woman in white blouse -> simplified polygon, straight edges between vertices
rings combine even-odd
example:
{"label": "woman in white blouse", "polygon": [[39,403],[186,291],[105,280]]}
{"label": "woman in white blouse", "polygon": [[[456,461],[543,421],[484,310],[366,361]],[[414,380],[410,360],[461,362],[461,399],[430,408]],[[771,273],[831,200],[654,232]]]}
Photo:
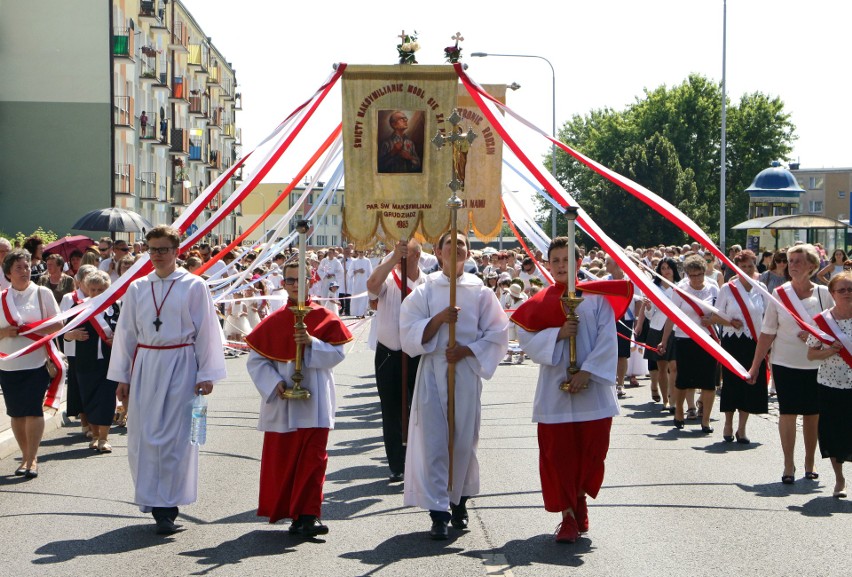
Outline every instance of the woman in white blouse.
{"label": "woman in white blouse", "polygon": [[[47,358],[46,349],[42,347],[17,358],[0,360],[0,384],[14,436],[22,453],[22,463],[14,474],[28,478],[38,477],[37,453],[44,430],[43,404],[51,379],[45,366]],[[10,354],[32,344],[32,339],[18,335],[18,326],[54,316],[59,313],[58,306],[50,290],[31,282],[31,257],[25,249],[14,249],[7,254],[3,262],[3,272],[11,283],[11,287],[2,293],[2,312],[0,316],[0,352]],[[61,324],[50,324],[35,332],[38,336],[50,334],[61,328]]]}
{"label": "woman in white blouse", "polygon": [[[843,498],[847,497],[846,484],[842,469],[844,461],[852,461],[852,368],[842,354],[850,358],[852,343],[852,272],[844,271],[831,277],[828,289],[835,301],[835,306],[828,312],[838,332],[835,336],[841,337],[830,346],[824,345],[811,335],[808,339],[808,360],[820,361],[817,378],[819,385],[819,441],[820,451],[823,458],[830,458],[835,475],[835,486],[833,494],[834,498]],[[840,353],[845,347],[846,353]]]}
{"label": "woman in white blouse", "polygon": [[[762,328],[750,370],[750,382],[755,383],[764,358],[771,348],[771,366],[777,392],[779,411],[779,430],[784,458],[784,469],[782,475],[782,484],[793,484],[795,480],[794,454],[796,437],[796,424],[798,415],[803,415],[803,433],[805,449],[804,469],[806,479],[815,480],[820,476],[814,469],[814,463],[818,432],[819,412],[817,400],[817,372],[820,362],[807,359],[807,340],[809,333],[801,328],[787,311],[774,302],[766,308]],[[819,267],[820,261],[815,248],[810,244],[795,246],[787,250],[788,270],[792,280],[778,287],[774,294],[783,302],[788,303],[803,321],[813,323],[812,318],[822,311],[832,307],[834,303],[826,286],[812,284],[810,279]]]}
{"label": "woman in white blouse", "polygon": [[[765,306],[761,293],[754,288],[754,284],[763,284],[756,280],[756,256],[751,250],[745,250],[735,255],[734,262],[748,277],[748,281],[735,277],[722,287],[716,306],[720,313],[712,315],[714,322],[722,327],[721,346],[745,367],[750,364],[754,356],[757,338],[760,334]],[[720,402],[720,410],[725,416],[723,431],[724,442],[750,443],[746,433],[746,425],[750,414],[767,414],[768,408],[766,365],[764,360],[758,373],[756,383],[751,385],[727,369],[723,367],[723,384]],[[737,431],[733,432],[733,419],[735,411],[739,412]]]}

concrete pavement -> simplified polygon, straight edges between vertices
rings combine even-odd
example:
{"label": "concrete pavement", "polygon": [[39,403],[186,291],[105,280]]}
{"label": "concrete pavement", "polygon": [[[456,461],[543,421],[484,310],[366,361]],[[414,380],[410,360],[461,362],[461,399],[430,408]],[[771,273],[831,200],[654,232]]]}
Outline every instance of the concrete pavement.
{"label": "concrete pavement", "polygon": [[370,350],[363,330],[338,369],[338,423],[331,435],[323,517],[331,529],[329,536],[309,543],[287,537],[285,522],[271,526],[255,516],[261,433],[255,430],[259,399],[240,359],[228,360],[229,378],[218,385],[211,399],[208,440],[201,453],[199,502],[181,510],[188,531],[169,538],[154,536],[150,518],[133,507],[124,436],[114,433],[112,455],[89,453],[76,426],[48,432],[41,453],[40,478],[28,482],[12,476],[18,454],[0,461],[0,566],[10,575],[278,575],[348,576],[353,575],[421,576],[530,575],[656,575],[849,575],[846,558],[852,503],[831,499],[832,476],[827,462],[817,462],[823,477],[817,482],[803,480],[801,437],[797,454],[799,472],[795,486],[781,485],[781,452],[773,420],[753,417],[749,426],[750,446],[722,443],[720,421],[713,436],[701,436],[692,421],[683,432],[674,432],[670,416],[651,403],[648,386],[628,390],[630,397],[621,402],[624,414],[615,420],[604,488],[596,501],[590,502],[591,532],[574,545],[555,545],[551,539],[558,517],[542,510],[535,429],[529,418],[537,368],[529,364],[501,367],[484,388],[480,449],[482,491],[470,502],[471,531],[452,532],[449,542],[432,542],[425,536],[430,524],[426,513],[402,506],[402,485],[388,485]]}

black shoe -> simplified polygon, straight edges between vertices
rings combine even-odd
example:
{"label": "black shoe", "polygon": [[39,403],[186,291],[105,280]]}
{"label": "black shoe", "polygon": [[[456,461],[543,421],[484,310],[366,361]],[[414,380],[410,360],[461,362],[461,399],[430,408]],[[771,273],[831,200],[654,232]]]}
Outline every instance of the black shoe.
{"label": "black shoe", "polygon": [[25,479],[34,479],[38,477],[38,469],[36,468],[30,468],[32,469],[27,469],[24,474]]}
{"label": "black shoe", "polygon": [[735,442],[734,441],[735,437],[733,436],[735,435],[723,435],[723,438],[724,442],[729,443]]}
{"label": "black shoe", "polygon": [[289,525],[288,529],[288,533],[292,535],[297,535],[301,533],[301,527],[302,525],[300,517],[292,520],[290,527]]}
{"label": "black shoe", "polygon": [[389,483],[400,483],[404,481],[404,474],[402,473],[392,473],[389,478]]}
{"label": "black shoe", "polygon": [[14,475],[17,476],[25,476],[27,471],[27,467],[22,466],[15,470]]}
{"label": "black shoe", "polygon": [[183,526],[175,524],[171,519],[165,518],[161,518],[156,521],[156,534],[161,535],[171,535],[180,532],[184,530]]}
{"label": "black shoe", "polygon": [[750,440],[748,437],[744,436],[740,436],[739,433],[735,433],[735,436],[737,443],[742,444],[750,444]]}
{"label": "black shoe", "polygon": [[321,522],[317,517],[310,515],[299,516],[301,524],[299,531],[300,534],[306,537],[313,537],[319,535],[326,535],[329,531],[328,527]]}
{"label": "black shoe", "polygon": [[452,515],[451,520],[451,524],[455,529],[464,530],[468,528],[469,518],[465,505],[451,505]]}
{"label": "black shoe", "polygon": [[432,540],[444,540],[448,539],[448,522],[443,520],[435,520],[432,524],[429,534]]}
{"label": "black shoe", "polygon": [[714,432],[714,431],[713,427],[709,426],[705,426],[703,425],[702,424],[701,429],[702,434],[710,434]]}
{"label": "black shoe", "polygon": [[684,420],[679,420],[675,418],[674,420],[674,424],[675,428],[679,430],[684,428],[685,424]]}

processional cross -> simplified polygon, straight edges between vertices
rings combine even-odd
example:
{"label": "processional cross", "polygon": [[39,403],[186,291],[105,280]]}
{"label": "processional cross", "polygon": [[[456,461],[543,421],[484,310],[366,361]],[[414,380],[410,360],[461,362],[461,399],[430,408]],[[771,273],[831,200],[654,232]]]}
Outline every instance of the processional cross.
{"label": "processional cross", "polygon": [[[456,155],[462,142],[472,143],[477,135],[470,129],[463,133],[458,125],[463,119],[455,108],[447,120],[453,125],[449,135],[440,132],[432,139],[432,143],[440,150],[445,144],[450,143],[453,151],[452,163],[453,169],[453,177],[448,186],[454,193],[447,202],[447,206],[451,211],[451,235],[449,241],[452,245],[450,267],[451,274],[455,275],[457,267],[457,252],[455,248],[458,235],[457,212],[463,205],[462,200],[458,197],[457,192],[463,189],[463,182],[459,180],[455,161]],[[447,406],[449,467],[448,472],[448,489],[452,491],[453,485],[454,430],[455,412],[455,363],[449,363],[447,376],[448,408]],[[457,279],[453,277],[450,281],[449,307],[456,308],[456,289]],[[455,336],[455,322],[451,322],[448,327],[449,333],[448,348],[456,347]]]}

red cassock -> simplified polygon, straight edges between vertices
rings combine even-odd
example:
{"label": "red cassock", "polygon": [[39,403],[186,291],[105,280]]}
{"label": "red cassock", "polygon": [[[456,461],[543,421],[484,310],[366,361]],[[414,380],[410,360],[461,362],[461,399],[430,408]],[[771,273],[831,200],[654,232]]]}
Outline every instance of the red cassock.
{"label": "red cassock", "polygon": [[[581,493],[595,498],[599,492],[604,478],[604,463],[608,449],[612,417],[585,421],[557,423],[539,423],[537,432],[540,450],[539,467],[545,509],[550,512],[559,512],[569,509],[577,511],[580,504],[577,496]],[[536,332],[549,328],[559,328],[565,321],[566,315],[561,299],[566,290],[566,285],[556,284],[536,294],[519,308],[510,319],[528,332]],[[620,318],[632,301],[633,289],[630,281],[591,281],[577,284],[578,293],[602,295],[609,302],[615,313],[615,318]],[[545,386],[556,386],[560,383],[549,383]]]}
{"label": "red cassock", "polygon": [[[258,516],[269,517],[270,524],[286,518],[295,519],[302,515],[321,516],[322,490],[328,457],[327,452],[328,428],[299,428],[289,433],[265,432],[261,464]],[[295,358],[296,349],[293,335],[295,318],[289,307],[282,307],[259,324],[246,339],[247,344],[259,354],[273,361],[292,362]],[[340,345],[351,340],[353,336],[339,318],[326,308],[307,302],[311,310],[304,318],[308,333],[313,337],[333,345]],[[287,403],[310,403],[310,400],[291,400]],[[309,372],[303,364],[303,372],[306,376]]]}

